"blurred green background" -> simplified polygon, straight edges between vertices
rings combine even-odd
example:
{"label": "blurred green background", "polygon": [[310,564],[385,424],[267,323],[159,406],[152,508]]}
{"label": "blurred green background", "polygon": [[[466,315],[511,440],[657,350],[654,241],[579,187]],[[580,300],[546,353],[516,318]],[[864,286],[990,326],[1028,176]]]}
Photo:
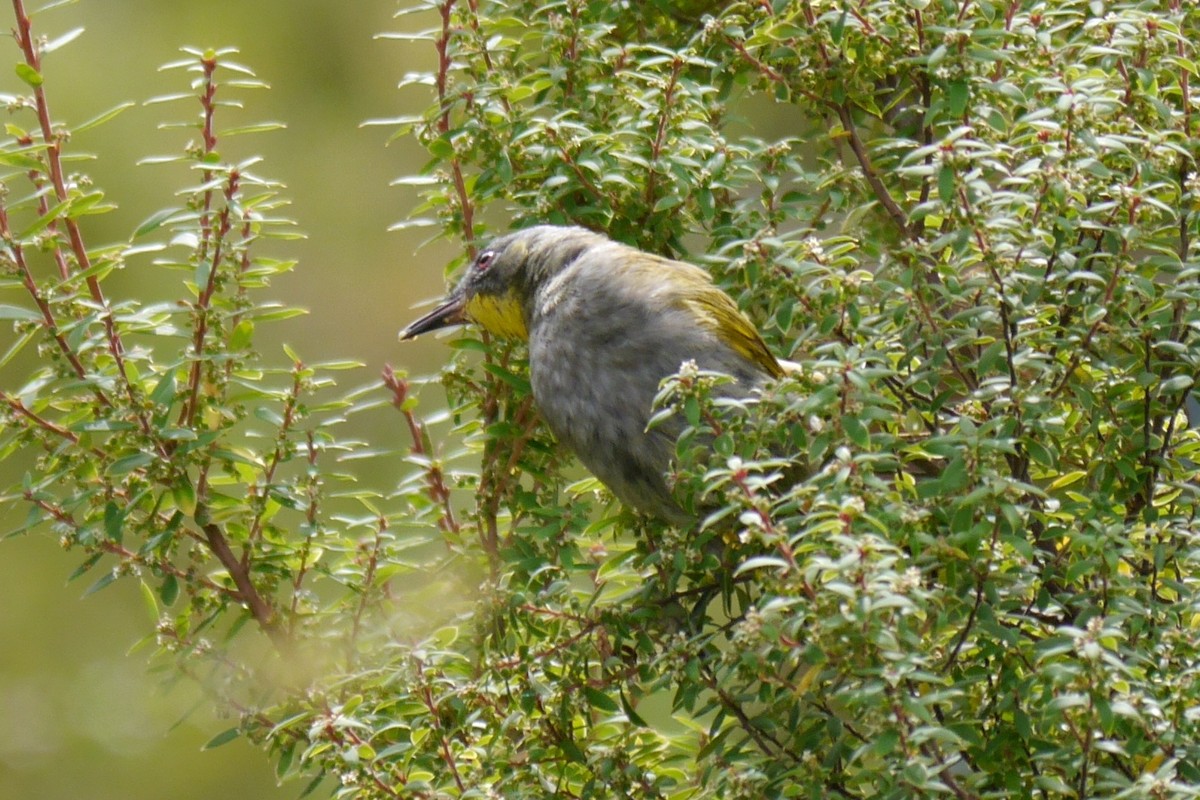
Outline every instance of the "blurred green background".
{"label": "blurred green background", "polygon": [[[227,159],[263,154],[257,173],[282,181],[305,241],[267,244],[262,253],[300,260],[297,272],[274,281],[272,297],[310,309],[310,315],[277,325],[260,344],[277,364],[280,341],[288,341],[306,360],[357,359],[367,367],[338,377],[345,388],[373,381],[385,362],[420,374],[434,371],[447,354],[437,341],[401,346],[395,338],[415,302],[442,292],[442,267],[458,250],[447,242],[421,247],[425,232],[388,232],[388,226],[405,218],[418,200],[411,190],[388,186],[393,178],[419,170],[425,155],[412,139],[387,144],[389,128],[359,127],[365,119],[419,113],[431,99],[426,88],[396,89],[405,72],[430,70],[436,61],[431,44],[375,38],[379,33],[433,27],[433,15],[392,16],[400,5],[392,0],[84,0],[34,16],[35,32],[52,39],[82,25],[84,35],[47,57],[42,72],[56,120],[77,124],[125,100],[140,103],[108,123],[74,138],[69,148],[99,156],[72,169],[88,173],[119,210],[84,220],[89,245],[124,240],[153,211],[176,202],[172,194],[196,179],[180,165],[133,166],[145,156],[179,153],[190,132],[156,128],[160,121],[195,118],[199,104],[140,105],[151,96],[187,90],[187,75],[157,67],[180,57],[179,47],[232,47],[271,89],[235,93],[247,106],[224,120],[227,125],[266,120],[286,122],[286,130],[230,139],[218,147]],[[0,541],[0,798],[116,800],[297,797],[304,784],[296,781],[277,789],[270,760],[240,740],[201,754],[200,747],[232,721],[219,719],[185,686],[167,692],[147,670],[144,654],[127,652],[150,628],[135,581],[120,582],[81,600],[96,575],[65,584],[81,556],[62,552],[48,532]],[[152,269],[144,256],[105,285],[111,298],[128,289],[174,297],[183,274]],[[17,94],[23,89],[10,67],[0,66],[0,91]],[[402,445],[403,430],[398,426],[376,430],[381,445]],[[0,509],[1,530],[11,529],[24,510]],[[19,60],[15,42],[5,39],[9,65]],[[12,28],[11,10],[4,8],[0,23]],[[7,370],[2,379],[14,382],[22,377]],[[0,482],[13,483],[11,464]]]}

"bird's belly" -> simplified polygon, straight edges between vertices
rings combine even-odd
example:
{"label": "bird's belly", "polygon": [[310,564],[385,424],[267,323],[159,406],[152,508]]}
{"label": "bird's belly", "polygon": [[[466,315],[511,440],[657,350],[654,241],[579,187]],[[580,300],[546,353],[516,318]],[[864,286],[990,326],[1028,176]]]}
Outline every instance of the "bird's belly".
{"label": "bird's belly", "polygon": [[646,513],[672,519],[681,513],[669,494],[664,477],[672,457],[674,440],[679,434],[677,423],[671,430],[646,430],[659,378],[651,379],[622,363],[618,354],[597,351],[564,353],[552,347],[531,348],[531,379],[535,399],[554,436],[574,453],[582,463],[622,501]]}

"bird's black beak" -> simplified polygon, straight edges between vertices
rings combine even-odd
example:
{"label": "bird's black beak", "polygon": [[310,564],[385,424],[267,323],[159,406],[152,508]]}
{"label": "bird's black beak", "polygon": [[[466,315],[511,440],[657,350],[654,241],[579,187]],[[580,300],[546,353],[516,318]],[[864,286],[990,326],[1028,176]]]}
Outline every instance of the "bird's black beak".
{"label": "bird's black beak", "polygon": [[410,340],[421,334],[454,325],[461,324],[467,321],[463,313],[465,305],[465,295],[460,291],[456,290],[434,309],[411,323],[400,332],[399,337],[401,341]]}

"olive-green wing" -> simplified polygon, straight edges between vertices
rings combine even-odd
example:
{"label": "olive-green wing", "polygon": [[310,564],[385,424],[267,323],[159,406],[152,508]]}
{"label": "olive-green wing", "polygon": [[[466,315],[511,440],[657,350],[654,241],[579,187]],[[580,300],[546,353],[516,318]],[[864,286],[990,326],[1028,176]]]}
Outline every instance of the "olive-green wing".
{"label": "olive-green wing", "polygon": [[784,376],[784,369],[769,349],[754,326],[728,295],[713,286],[711,291],[690,292],[682,300],[692,313],[720,339],[742,356],[754,363],[773,378]]}

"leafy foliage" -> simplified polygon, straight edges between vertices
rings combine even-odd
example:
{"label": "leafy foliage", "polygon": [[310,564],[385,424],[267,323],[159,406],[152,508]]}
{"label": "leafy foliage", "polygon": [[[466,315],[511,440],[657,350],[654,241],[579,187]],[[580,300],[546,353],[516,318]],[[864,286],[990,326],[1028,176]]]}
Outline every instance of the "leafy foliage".
{"label": "leafy foliage", "polygon": [[[62,178],[63,138],[48,118],[37,43],[17,13],[27,96],[9,105],[36,118],[30,134],[13,127],[0,159],[29,195],[2,207],[5,281],[26,299],[2,309],[20,333],[11,355],[33,344],[45,358],[20,388],[3,390],[5,454],[40,453],[14,498],[30,502],[29,528],[50,524],[93,565],[141,577],[159,614],[159,650],[241,715],[237,730],[275,751],[279,774],[333,775],[342,797],[1192,797],[1200,793],[1196,448],[1183,408],[1200,364],[1194,44],[1200,30],[1195,4],[870,2],[621,3],[428,0],[433,71],[408,78],[435,93],[426,114],[386,122],[430,151],[418,220],[475,246],[493,225],[534,220],[587,225],[642,247],[703,262],[799,370],[744,404],[711,397],[720,377],[685,368],[662,388],[659,411],[687,419],[674,484],[703,520],[695,530],[670,529],[607,505],[602,487],[565,465],[532,406],[523,352],[463,334],[442,380],[451,400],[449,435],[424,416],[407,376],[387,370],[383,390],[323,402],[324,372],[299,361],[273,368],[250,346],[258,324],[288,312],[256,299],[266,277],[289,267],[258,254],[265,238],[281,233],[271,183],[217,155],[219,70],[245,74],[224,52],[190,52],[201,142],[183,156],[199,177],[186,205],[148,220],[134,239],[170,234],[159,263],[185,269],[186,304],[166,307],[107,300],[101,282],[143,246],[86,249],[80,219],[105,208],[101,194]],[[410,471],[389,498],[355,490],[329,497],[329,454],[359,447],[333,438],[339,414],[391,403],[411,434]],[[765,106],[794,134],[768,142],[741,115]],[[445,607],[441,625],[400,622],[413,597]],[[266,636],[232,638],[248,619]],[[335,510],[337,499],[357,501],[367,514]]]}

